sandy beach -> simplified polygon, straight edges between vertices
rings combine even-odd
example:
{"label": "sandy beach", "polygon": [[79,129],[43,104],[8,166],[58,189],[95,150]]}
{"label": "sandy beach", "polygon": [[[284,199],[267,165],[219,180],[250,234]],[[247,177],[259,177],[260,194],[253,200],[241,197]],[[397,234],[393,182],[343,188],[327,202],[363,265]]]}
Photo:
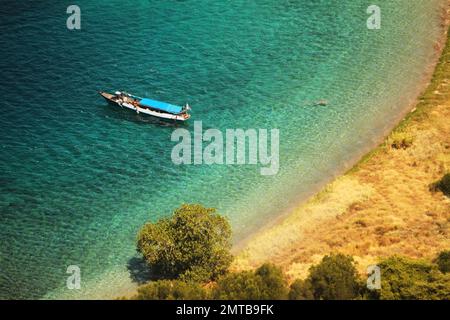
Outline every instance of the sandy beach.
{"label": "sandy beach", "polygon": [[[430,186],[450,170],[450,45],[443,45],[448,36],[446,32],[441,45],[436,45],[436,51],[442,53],[432,79],[411,112],[377,148],[361,159],[354,168],[328,185],[320,192],[306,202],[302,203],[274,224],[261,230],[236,247],[236,257],[233,267],[234,271],[254,268],[267,261],[282,266],[291,280],[305,277],[310,266],[320,261],[324,255],[338,252],[354,256],[359,270],[363,273],[367,266],[381,258],[397,254],[413,258],[431,259],[438,251],[450,248],[450,199],[439,192],[430,192]],[[443,29],[448,30],[448,11],[443,16]],[[401,145],[406,140],[406,146]]]}

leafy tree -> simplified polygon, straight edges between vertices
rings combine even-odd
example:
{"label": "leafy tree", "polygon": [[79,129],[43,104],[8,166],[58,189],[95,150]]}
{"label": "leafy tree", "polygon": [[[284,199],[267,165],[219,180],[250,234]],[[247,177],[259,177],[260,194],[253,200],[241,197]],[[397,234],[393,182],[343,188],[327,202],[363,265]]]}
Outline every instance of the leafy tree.
{"label": "leafy tree", "polygon": [[260,277],[262,285],[261,288],[261,300],[277,300],[286,299],[288,295],[289,290],[287,286],[287,282],[283,273],[281,269],[274,265],[269,263],[265,263],[260,267],[256,270],[255,275]]}
{"label": "leafy tree", "polygon": [[215,209],[209,208],[194,204],[185,204],[176,209],[171,217],[162,219],[155,223],[146,223],[138,234],[137,247],[151,268],[165,278],[177,278],[200,282],[212,280],[225,273],[232,260],[231,250],[231,227],[225,218],[215,213]]}
{"label": "leafy tree", "polygon": [[440,271],[443,273],[447,273],[450,272],[450,250],[446,250],[448,251],[442,251],[438,256],[436,260],[436,262]]}
{"label": "leafy tree", "polygon": [[325,256],[320,263],[316,266],[311,267],[309,276],[306,280],[310,282],[313,292],[314,299],[335,300],[347,300],[356,298],[360,291],[360,285],[358,281],[357,271],[353,264],[353,259],[352,257],[340,254]]}
{"label": "leafy tree", "polygon": [[286,281],[281,270],[275,266],[270,264],[264,264],[254,272],[248,271],[233,273],[226,275],[218,280],[217,286],[214,290],[214,296],[216,299],[231,300],[278,300],[287,298],[288,290]]}
{"label": "leafy tree", "polygon": [[308,280],[302,280],[298,279],[293,282],[290,287],[289,296],[289,300],[313,300],[314,298],[313,289],[310,281]]}
{"label": "leafy tree", "polygon": [[411,260],[404,258],[395,256],[387,259],[379,263],[381,270],[381,289],[377,294],[377,299],[398,300],[431,300],[450,299],[450,275],[443,275],[434,265],[421,261]]}
{"label": "leafy tree", "polygon": [[138,294],[132,298],[135,300],[196,300],[207,299],[207,291],[198,284],[194,283],[188,283],[178,280],[160,280],[158,281],[153,281],[149,283],[138,288]]}
{"label": "leafy tree", "polygon": [[226,300],[259,300],[261,296],[261,279],[254,274],[253,272],[249,271],[245,271],[243,272],[231,273],[226,275],[218,280],[217,286],[215,287],[213,295],[215,299]]}

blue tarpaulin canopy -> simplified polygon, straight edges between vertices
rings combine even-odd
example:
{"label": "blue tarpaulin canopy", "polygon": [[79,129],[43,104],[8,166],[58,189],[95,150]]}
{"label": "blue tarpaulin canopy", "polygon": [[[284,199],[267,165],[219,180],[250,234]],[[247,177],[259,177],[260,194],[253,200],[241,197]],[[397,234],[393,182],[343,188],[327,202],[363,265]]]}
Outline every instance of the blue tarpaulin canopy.
{"label": "blue tarpaulin canopy", "polygon": [[140,100],[139,104],[142,106],[156,109],[170,113],[174,114],[178,114],[182,112],[182,107],[154,100],[145,98],[141,100]]}

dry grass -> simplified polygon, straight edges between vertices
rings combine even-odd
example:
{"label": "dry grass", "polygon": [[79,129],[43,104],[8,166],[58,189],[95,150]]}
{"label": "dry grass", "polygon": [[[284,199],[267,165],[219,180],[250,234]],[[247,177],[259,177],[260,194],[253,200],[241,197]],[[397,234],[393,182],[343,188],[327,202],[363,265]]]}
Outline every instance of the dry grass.
{"label": "dry grass", "polygon": [[253,268],[266,261],[270,261],[282,265],[291,279],[305,277],[310,266],[318,262],[326,253],[339,252],[354,256],[361,271],[381,257],[385,257],[397,254],[415,258],[431,259],[439,251],[450,248],[450,199],[441,192],[430,192],[430,185],[450,170],[450,51],[449,43],[444,51],[431,83],[415,109],[386,140],[386,142],[366,157],[352,170],[329,185],[327,190],[296,209],[291,214],[278,224],[253,236],[237,256],[233,266],[235,270]]}

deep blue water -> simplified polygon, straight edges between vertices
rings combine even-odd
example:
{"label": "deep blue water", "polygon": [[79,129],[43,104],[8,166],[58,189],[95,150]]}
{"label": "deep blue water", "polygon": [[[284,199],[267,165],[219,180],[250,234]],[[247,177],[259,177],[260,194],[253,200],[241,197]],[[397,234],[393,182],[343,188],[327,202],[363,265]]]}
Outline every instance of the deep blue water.
{"label": "deep blue water", "polygon": [[[238,240],[304,197],[349,165],[394,123],[421,89],[435,55],[433,47],[439,36],[439,1],[379,0],[382,11],[382,30],[372,31],[366,29],[366,9],[372,1],[303,1],[299,0],[219,1],[78,1],[81,11],[81,31],[70,31],[66,29],[67,3],[50,1],[6,1],[0,7],[0,93],[0,146],[0,298],[113,297],[135,285],[130,269],[135,255],[134,243],[137,230],[146,221],[167,215],[183,202],[199,203],[216,208],[230,219]],[[255,166],[174,166],[170,157],[173,145],[169,138],[175,127],[106,105],[96,91],[118,89],[177,104],[190,103],[193,108],[191,122],[179,126],[192,130],[194,120],[202,120],[204,128],[263,128],[280,130],[280,171],[278,175],[263,177]],[[82,272],[82,291],[71,291],[66,288],[67,265],[79,265]],[[314,101],[328,100],[328,106],[314,106]]]}

